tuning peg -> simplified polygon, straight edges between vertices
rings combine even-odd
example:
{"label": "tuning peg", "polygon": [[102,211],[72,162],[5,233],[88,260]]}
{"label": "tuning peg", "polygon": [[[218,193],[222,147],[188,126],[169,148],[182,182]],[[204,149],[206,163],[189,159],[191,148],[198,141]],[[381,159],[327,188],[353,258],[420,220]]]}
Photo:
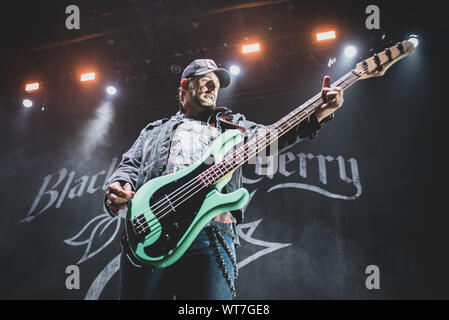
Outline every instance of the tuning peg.
{"label": "tuning peg", "polygon": [[374,61],[375,62],[377,66],[377,70],[380,71],[382,71],[382,67],[380,59],[377,53],[376,53],[373,55]]}
{"label": "tuning peg", "polygon": [[398,50],[400,51],[401,55],[404,54],[404,48],[401,42],[398,42],[397,45]]}
{"label": "tuning peg", "polygon": [[390,48],[386,48],[385,51],[385,53],[388,58],[390,62],[393,61],[392,54]]}

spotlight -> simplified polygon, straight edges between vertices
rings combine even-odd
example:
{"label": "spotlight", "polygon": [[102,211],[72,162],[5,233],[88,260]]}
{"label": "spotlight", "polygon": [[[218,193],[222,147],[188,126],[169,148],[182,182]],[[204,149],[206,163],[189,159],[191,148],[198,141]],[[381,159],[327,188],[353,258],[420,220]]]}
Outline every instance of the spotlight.
{"label": "spotlight", "polygon": [[25,87],[25,91],[28,92],[33,92],[38,90],[39,88],[39,82],[35,82],[33,83],[27,83]]}
{"label": "spotlight", "polygon": [[347,58],[351,58],[355,56],[357,52],[357,49],[353,46],[347,46],[344,51],[344,53]]}
{"label": "spotlight", "polygon": [[239,66],[235,65],[232,65],[229,70],[232,75],[238,75],[240,73],[240,69]]}
{"label": "spotlight", "polygon": [[175,74],[177,74],[181,72],[182,70],[181,66],[177,65],[179,64],[175,64],[170,66],[170,71]]}
{"label": "spotlight", "polygon": [[317,33],[316,36],[317,41],[321,41],[325,40],[334,39],[336,38],[336,32],[332,30],[327,32]]}
{"label": "spotlight", "polygon": [[112,86],[108,86],[106,89],[107,94],[113,96],[111,95],[115,95],[117,93],[117,89],[116,88]]}
{"label": "spotlight", "polygon": [[419,44],[418,36],[413,34],[411,36],[410,34],[408,41],[412,43],[415,49]]}
{"label": "spotlight", "polygon": [[29,99],[24,99],[22,103],[24,107],[29,108],[31,108],[33,106],[33,102]]}
{"label": "spotlight", "polygon": [[254,43],[256,44],[243,45],[242,48],[242,53],[244,54],[249,53],[256,52],[260,51],[260,44],[258,43]]}
{"label": "spotlight", "polygon": [[327,65],[328,65],[329,69],[330,68],[336,63],[336,58],[330,58]]}
{"label": "spotlight", "polygon": [[92,73],[86,73],[81,75],[81,82],[83,82],[95,80],[96,76],[95,72],[90,72]]}

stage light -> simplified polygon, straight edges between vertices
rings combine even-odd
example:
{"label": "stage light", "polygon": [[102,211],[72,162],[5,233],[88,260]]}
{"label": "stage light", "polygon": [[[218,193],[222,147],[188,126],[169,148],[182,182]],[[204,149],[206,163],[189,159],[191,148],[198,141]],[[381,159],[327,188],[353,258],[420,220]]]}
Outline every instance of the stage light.
{"label": "stage light", "polygon": [[29,108],[31,108],[33,106],[33,102],[29,99],[24,99],[22,103],[24,107]]}
{"label": "stage light", "polygon": [[328,67],[331,68],[336,62],[336,58],[330,58],[328,62]]}
{"label": "stage light", "polygon": [[111,95],[115,95],[117,93],[117,89],[116,88],[112,86],[108,86],[106,89],[107,94],[113,96]]}
{"label": "stage light", "polygon": [[33,83],[27,83],[25,87],[25,91],[29,92],[33,92],[38,90],[39,88],[39,82],[35,82]]}
{"label": "stage light", "polygon": [[353,46],[347,46],[344,51],[344,53],[347,58],[351,58],[355,56],[357,52],[357,49]]}
{"label": "stage light", "polygon": [[411,36],[410,34],[408,41],[412,43],[415,49],[419,44],[418,36],[413,34]]}
{"label": "stage light", "polygon": [[409,42],[411,42],[415,48],[419,45],[419,40],[416,38],[413,38],[409,39]]}
{"label": "stage light", "polygon": [[81,82],[90,81],[95,80],[96,76],[95,72],[90,72],[92,73],[86,73],[81,75]]}
{"label": "stage light", "polygon": [[260,44],[258,43],[254,43],[256,44],[243,45],[242,48],[242,53],[244,54],[249,53],[256,52],[260,51]]}
{"label": "stage light", "polygon": [[238,75],[240,73],[240,69],[239,66],[235,65],[232,65],[229,70],[232,75]]}
{"label": "stage light", "polygon": [[327,32],[317,33],[316,36],[317,41],[321,41],[325,40],[334,39],[336,38],[336,32],[332,30]]}

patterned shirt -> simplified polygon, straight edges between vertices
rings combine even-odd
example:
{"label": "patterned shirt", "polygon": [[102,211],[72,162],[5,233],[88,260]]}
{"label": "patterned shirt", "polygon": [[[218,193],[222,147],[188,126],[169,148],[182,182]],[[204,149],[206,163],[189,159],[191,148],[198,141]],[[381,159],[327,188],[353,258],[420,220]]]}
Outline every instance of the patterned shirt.
{"label": "patterned shirt", "polygon": [[[206,152],[208,152],[214,141],[221,133],[213,126],[206,122],[205,122],[184,117],[181,124],[178,125],[174,131],[170,147],[166,170],[166,174],[172,173],[187,168],[202,158]],[[234,236],[234,224],[236,221],[229,211],[218,215],[210,222],[206,225],[217,225],[221,229],[232,236]]]}

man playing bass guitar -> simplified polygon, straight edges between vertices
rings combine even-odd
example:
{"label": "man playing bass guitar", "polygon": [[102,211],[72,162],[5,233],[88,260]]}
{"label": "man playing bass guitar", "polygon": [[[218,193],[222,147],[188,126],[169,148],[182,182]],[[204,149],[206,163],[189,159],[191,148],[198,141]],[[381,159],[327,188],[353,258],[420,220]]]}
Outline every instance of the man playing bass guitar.
{"label": "man playing bass guitar", "polygon": [[[231,80],[230,74],[224,69],[218,68],[214,61],[209,59],[197,59],[187,66],[182,74],[179,90],[180,111],[169,119],[163,119],[148,124],[128,151],[124,154],[118,167],[108,180],[105,201],[106,208],[112,216],[117,216],[119,211],[126,208],[128,202],[141,186],[152,179],[178,171],[188,167],[200,159],[220,134],[230,129],[238,129],[250,138],[267,127],[247,120],[242,114],[233,114],[229,109],[216,106],[219,89],[228,87]],[[235,294],[234,282],[238,272],[234,247],[239,245],[235,225],[243,221],[243,214],[241,210],[222,212],[207,223],[181,258],[173,264],[164,268],[142,265],[131,256],[125,243],[122,251],[120,271],[120,299],[205,299],[222,300],[231,299]],[[278,142],[280,152],[284,149],[304,139],[315,138],[319,129],[332,118],[334,112],[343,104],[343,90],[339,87],[330,88],[330,79],[327,75],[323,80],[322,96],[324,103],[319,109],[281,137]],[[231,192],[243,186],[241,167],[235,170],[226,186],[226,192]]]}

